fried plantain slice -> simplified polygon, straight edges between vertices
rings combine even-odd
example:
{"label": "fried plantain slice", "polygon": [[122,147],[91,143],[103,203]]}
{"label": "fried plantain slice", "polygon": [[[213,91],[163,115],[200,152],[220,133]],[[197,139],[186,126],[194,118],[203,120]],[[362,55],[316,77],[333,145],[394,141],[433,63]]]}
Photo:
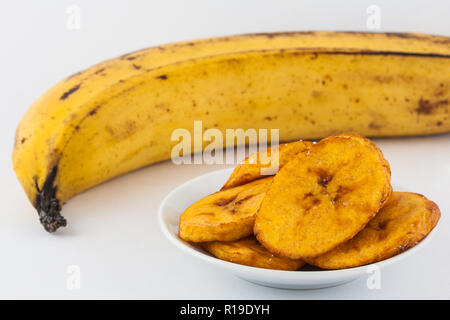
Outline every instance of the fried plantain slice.
{"label": "fried plantain slice", "polygon": [[279,169],[301,152],[306,152],[312,146],[312,142],[308,141],[297,141],[295,142],[287,143],[263,150],[254,153],[245,159],[243,163],[238,165],[234,170],[225,184],[221,189],[222,190],[228,189],[236,186],[241,185],[260,178],[276,174]]}
{"label": "fried plantain slice", "polygon": [[275,177],[259,209],[255,223],[254,232],[259,242],[274,254],[296,259],[316,257],[332,249],[356,235],[376,214],[391,194],[390,175],[389,165],[376,145],[366,138],[353,134],[340,134],[342,135],[329,137],[312,146],[309,152],[299,154],[284,166]]}
{"label": "fried plantain slice", "polygon": [[204,198],[187,208],[180,218],[180,223],[179,236],[184,240],[194,242],[219,241],[229,241],[236,240],[251,235],[257,210],[258,210],[267,190],[274,177],[266,177],[240,186],[215,193]]}
{"label": "fried plantain slice", "polygon": [[219,259],[239,264],[261,268],[283,270],[297,270],[305,264],[302,260],[293,260],[288,258],[276,256],[267,250],[258,242],[254,236],[253,236],[235,241],[225,242],[219,242],[219,241],[204,243],[203,247],[209,252]]}
{"label": "fried plantain slice", "polygon": [[427,236],[436,225],[440,217],[440,211],[437,205],[423,196],[419,194],[404,192],[394,192],[386,204],[364,229],[353,238],[325,254],[312,259],[308,259],[308,263],[312,264],[324,269],[340,269],[360,266],[380,261],[396,255],[414,246]]}

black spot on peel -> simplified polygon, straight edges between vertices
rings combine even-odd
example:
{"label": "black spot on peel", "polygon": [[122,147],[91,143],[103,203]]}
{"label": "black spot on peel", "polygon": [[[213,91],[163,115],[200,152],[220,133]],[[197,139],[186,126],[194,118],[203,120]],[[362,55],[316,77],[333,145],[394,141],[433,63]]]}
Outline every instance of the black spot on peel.
{"label": "black spot on peel", "polygon": [[421,98],[420,99],[418,103],[418,107],[415,110],[416,113],[423,115],[429,115],[433,113],[440,107],[448,105],[448,99],[441,100],[434,102],[430,102],[430,100]]}
{"label": "black spot on peel", "polygon": [[162,80],[167,80],[168,76],[167,78],[167,75],[163,74],[163,75],[158,76],[155,78]]}
{"label": "black spot on peel", "polygon": [[381,127],[382,126],[376,123],[372,122],[370,124],[369,122],[369,127],[370,129],[379,130]]}
{"label": "black spot on peel", "polygon": [[25,143],[26,139],[27,138],[22,138],[21,140],[21,144]]}
{"label": "black spot on peel", "polygon": [[141,68],[141,66],[134,64],[131,65],[137,70],[140,70]]}
{"label": "black spot on peel", "polygon": [[128,56],[130,57],[126,57],[126,61],[127,60],[131,61],[136,59],[136,57],[134,56]]}
{"label": "black spot on peel", "polygon": [[60,100],[64,100],[66,99],[75,92],[81,87],[81,83],[73,87],[67,91],[62,94],[60,98]]}
{"label": "black spot on peel", "polygon": [[443,122],[442,124],[442,121],[439,121],[435,124],[438,126],[442,126]]}
{"label": "black spot on peel", "polygon": [[105,69],[106,68],[102,68],[98,70],[94,73],[97,74],[98,74],[104,71]]}

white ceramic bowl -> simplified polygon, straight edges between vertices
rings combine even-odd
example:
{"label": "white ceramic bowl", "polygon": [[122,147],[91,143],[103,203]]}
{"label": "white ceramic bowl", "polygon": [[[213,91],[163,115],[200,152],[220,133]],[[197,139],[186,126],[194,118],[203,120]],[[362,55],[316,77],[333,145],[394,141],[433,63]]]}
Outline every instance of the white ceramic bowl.
{"label": "white ceramic bowl", "polygon": [[[247,281],[265,286],[289,289],[309,289],[330,287],[346,283],[356,279],[364,275],[369,276],[368,272],[373,272],[374,264],[358,267],[339,270],[285,271],[257,268],[236,264],[218,259],[201,249],[195,247],[179,238],[178,233],[180,215],[187,207],[204,197],[219,190],[234,169],[225,169],[209,173],[190,180],[171,191],[161,203],[158,214],[161,230],[170,241],[182,251],[234,274],[238,277]],[[431,240],[433,232],[416,246],[399,255],[375,264],[379,268],[383,268],[416,253]]]}

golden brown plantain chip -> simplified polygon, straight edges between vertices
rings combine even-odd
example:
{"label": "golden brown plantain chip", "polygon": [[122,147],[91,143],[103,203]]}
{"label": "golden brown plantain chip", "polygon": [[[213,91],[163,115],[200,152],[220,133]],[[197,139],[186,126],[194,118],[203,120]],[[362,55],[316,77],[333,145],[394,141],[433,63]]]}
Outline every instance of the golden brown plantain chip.
{"label": "golden brown plantain chip", "polygon": [[241,185],[260,178],[276,174],[279,169],[301,152],[305,152],[312,146],[312,142],[308,141],[297,141],[295,142],[287,143],[260,151],[254,153],[245,159],[243,163],[238,165],[234,170],[225,184],[221,189],[222,190]]}
{"label": "golden brown plantain chip", "polygon": [[369,139],[353,134],[344,134],[323,139],[312,147],[308,153],[301,153],[283,167],[276,176],[265,197],[257,214],[254,231],[258,241],[274,254],[296,259],[316,257],[332,249],[356,235],[376,214],[391,194],[390,175],[389,165],[378,148]]}
{"label": "golden brown plantain chip", "polygon": [[236,240],[251,235],[257,210],[258,210],[267,190],[273,179],[273,177],[262,178],[244,185],[218,192],[210,195],[191,205],[180,217],[180,223],[179,236],[184,240],[194,242],[221,241],[229,241]]}
{"label": "golden brown plantain chip", "polygon": [[261,268],[284,270],[297,270],[305,264],[302,260],[293,260],[288,258],[275,256],[267,250],[252,236],[251,237],[229,242],[212,242],[204,243],[203,246],[206,250],[218,258],[222,260],[244,265]]}
{"label": "golden brown plantain chip", "polygon": [[402,252],[414,246],[428,235],[436,225],[440,217],[440,212],[438,206],[433,202],[421,195],[407,192],[394,192],[386,204],[364,229],[353,238],[321,256],[312,259],[308,259],[308,263],[312,264],[324,269],[340,269],[354,267],[368,264],[380,261],[389,258]]}

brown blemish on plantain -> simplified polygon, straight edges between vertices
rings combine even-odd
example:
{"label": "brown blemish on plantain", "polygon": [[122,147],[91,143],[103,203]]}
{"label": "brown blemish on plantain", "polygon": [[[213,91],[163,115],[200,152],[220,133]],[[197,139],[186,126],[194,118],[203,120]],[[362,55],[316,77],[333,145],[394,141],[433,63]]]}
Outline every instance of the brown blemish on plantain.
{"label": "brown blemish on plantain", "polygon": [[235,202],[235,205],[240,205],[246,201],[247,201],[255,196],[253,195],[249,195],[245,197],[244,198],[239,200]]}
{"label": "brown blemish on plantain", "polygon": [[308,194],[305,194],[301,202],[301,204],[306,213],[307,213],[314,207],[315,207],[320,204],[321,201],[317,198],[311,193],[306,193]]}
{"label": "brown blemish on plantain", "polygon": [[373,77],[373,80],[377,82],[382,84],[385,83],[391,83],[393,81],[393,77],[391,76],[389,76],[377,75]]}
{"label": "brown blemish on plantain", "polygon": [[441,121],[439,121],[435,124],[438,126],[442,126],[443,122]]}
{"label": "brown blemish on plantain", "polygon": [[421,96],[418,103],[418,107],[414,110],[417,114],[428,115],[432,114],[439,108],[443,106],[447,106],[448,104],[448,99],[441,100],[434,102],[429,102],[431,101],[427,99],[423,99]]}
{"label": "brown blemish on plantain", "polygon": [[163,74],[164,75],[160,75],[155,78],[162,80],[167,80],[168,76],[167,78],[167,75]]}
{"label": "brown blemish on plantain", "polygon": [[317,98],[321,96],[322,94],[320,91],[316,90],[312,90],[311,92],[311,96],[315,98]]}
{"label": "brown blemish on plantain", "polygon": [[141,66],[140,65],[132,64],[132,65],[136,70],[140,70],[141,68]]}
{"label": "brown blemish on plantain", "polygon": [[67,91],[62,94],[60,98],[60,100],[64,100],[68,98],[69,96],[75,92],[81,87],[81,83],[79,83],[79,84],[73,87]]}
{"label": "brown blemish on plantain", "polygon": [[317,168],[316,173],[318,176],[318,184],[322,186],[324,188],[326,188],[329,183],[333,179],[333,175],[329,174],[329,173],[322,169],[318,169]]}
{"label": "brown blemish on plantain", "polygon": [[378,230],[386,230],[387,227],[391,220],[392,219],[388,219],[381,221],[375,228]]}
{"label": "brown blemish on plantain", "polygon": [[106,124],[105,129],[110,135],[114,136],[115,134],[114,130],[113,129],[113,128],[108,125],[107,126]]}
{"label": "brown blemish on plantain", "polygon": [[306,199],[313,196],[314,195],[310,192],[309,192],[305,194],[303,198],[304,199]]}
{"label": "brown blemish on plantain", "polygon": [[136,121],[132,120],[128,120],[124,122],[123,127],[124,130],[120,135],[121,138],[125,138],[130,136],[134,134],[137,130],[137,126]]}
{"label": "brown blemish on plantain", "polygon": [[199,213],[198,216],[215,216],[215,214],[210,212],[207,212],[203,213]]}
{"label": "brown blemish on plantain", "polygon": [[215,205],[220,206],[225,206],[230,203],[234,201],[236,199],[236,195],[235,197],[229,198],[228,199],[224,198],[217,199],[214,203]]}
{"label": "brown blemish on plantain", "polygon": [[105,69],[106,68],[102,68],[98,70],[94,73],[97,74],[98,74],[104,71]]}
{"label": "brown blemish on plantain", "polygon": [[369,128],[372,129],[377,130],[381,129],[381,125],[378,124],[373,122],[370,122],[369,124]]}
{"label": "brown blemish on plantain", "polygon": [[21,144],[25,143],[26,139],[27,138],[22,138],[21,140]]}
{"label": "brown blemish on plantain", "polygon": [[342,201],[343,196],[353,191],[354,189],[349,187],[339,186],[333,199],[332,198],[332,203],[336,205],[340,205]]}

